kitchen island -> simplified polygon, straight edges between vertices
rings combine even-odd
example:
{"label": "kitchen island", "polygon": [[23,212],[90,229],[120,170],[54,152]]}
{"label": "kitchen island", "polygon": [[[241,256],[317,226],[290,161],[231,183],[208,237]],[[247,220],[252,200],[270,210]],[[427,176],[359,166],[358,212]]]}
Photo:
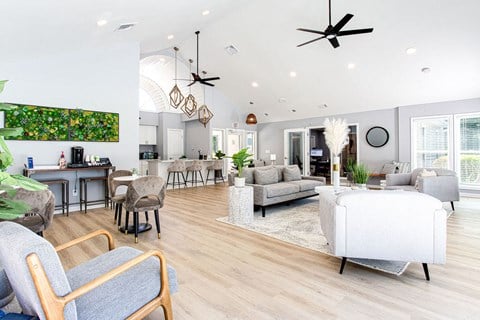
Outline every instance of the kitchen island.
{"label": "kitchen island", "polygon": [[[152,159],[148,161],[148,175],[154,175],[162,177],[166,182],[168,177],[168,168],[175,160],[160,160]],[[213,165],[216,160],[214,158],[209,160],[198,160],[202,162],[202,170],[201,172],[206,185],[207,182],[206,180],[207,176],[207,167]],[[185,167],[190,167],[193,163],[194,159],[185,159]],[[227,171],[226,168],[227,160],[223,159],[224,163],[224,167],[223,171],[224,179]],[[214,174],[212,171],[209,178],[213,180]],[[187,183],[187,187],[191,187],[191,183]],[[221,182],[221,178],[217,178],[217,182],[219,179]],[[184,173],[186,179],[186,170]],[[189,180],[191,179],[191,175],[189,175]]]}

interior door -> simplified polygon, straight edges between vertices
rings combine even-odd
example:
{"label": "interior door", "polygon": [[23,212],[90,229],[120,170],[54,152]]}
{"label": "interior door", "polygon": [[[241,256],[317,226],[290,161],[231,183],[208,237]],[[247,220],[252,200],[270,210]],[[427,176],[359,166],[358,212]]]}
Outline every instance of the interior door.
{"label": "interior door", "polygon": [[298,165],[303,175],[309,175],[309,160],[307,155],[308,153],[306,146],[307,139],[308,133],[306,129],[289,129],[284,131],[284,165]]}
{"label": "interior door", "polygon": [[167,129],[167,159],[171,160],[174,159],[179,159],[183,154],[184,156],[184,134],[183,129]]}

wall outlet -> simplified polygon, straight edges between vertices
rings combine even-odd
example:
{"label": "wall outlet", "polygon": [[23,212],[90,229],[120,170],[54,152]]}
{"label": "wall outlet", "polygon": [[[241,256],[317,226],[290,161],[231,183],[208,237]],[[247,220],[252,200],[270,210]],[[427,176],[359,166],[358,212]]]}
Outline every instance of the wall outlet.
{"label": "wall outlet", "polygon": [[72,192],[72,196],[76,197],[78,194],[77,190],[75,189],[73,189]]}

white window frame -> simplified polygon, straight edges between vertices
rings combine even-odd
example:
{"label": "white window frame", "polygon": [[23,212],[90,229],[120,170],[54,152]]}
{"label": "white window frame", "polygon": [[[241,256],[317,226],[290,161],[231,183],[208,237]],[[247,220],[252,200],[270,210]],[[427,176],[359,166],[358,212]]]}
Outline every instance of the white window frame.
{"label": "white window frame", "polygon": [[439,115],[435,116],[413,117],[411,119],[411,133],[410,137],[411,143],[411,168],[412,170],[418,167],[416,159],[416,149],[417,145],[415,137],[416,137],[416,130],[415,121],[420,120],[443,119],[448,119],[448,146],[447,150],[448,158],[448,169],[453,170],[454,158],[454,151],[452,148],[454,145],[454,141],[453,136],[454,138],[453,125],[453,115]]}
{"label": "white window frame", "polygon": [[[480,117],[480,112],[473,112],[475,113],[470,113],[454,114],[454,126],[455,142],[454,147],[455,161],[454,165],[455,171],[460,177],[461,171],[460,173],[461,167],[461,158],[460,154],[461,150],[461,143],[460,138],[461,140],[460,127],[460,120],[463,118],[471,118]],[[460,178],[459,179],[460,183],[459,187],[463,189],[474,190],[480,190],[480,185],[476,185],[468,184],[461,183]]]}

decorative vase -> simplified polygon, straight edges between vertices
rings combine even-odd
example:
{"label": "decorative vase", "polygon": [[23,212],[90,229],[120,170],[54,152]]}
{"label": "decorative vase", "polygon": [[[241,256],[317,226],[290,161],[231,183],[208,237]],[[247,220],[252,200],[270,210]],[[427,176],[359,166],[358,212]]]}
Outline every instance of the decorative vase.
{"label": "decorative vase", "polygon": [[245,177],[235,177],[234,180],[234,186],[238,188],[241,188],[245,186]]}
{"label": "decorative vase", "polygon": [[363,190],[367,190],[366,184],[364,183],[357,183],[358,188]]}
{"label": "decorative vase", "polygon": [[332,179],[332,183],[334,187],[335,191],[336,190],[340,188],[340,174],[339,170],[340,164],[340,159],[338,156],[334,156],[332,160],[333,160],[332,167],[332,171],[331,175]]}

